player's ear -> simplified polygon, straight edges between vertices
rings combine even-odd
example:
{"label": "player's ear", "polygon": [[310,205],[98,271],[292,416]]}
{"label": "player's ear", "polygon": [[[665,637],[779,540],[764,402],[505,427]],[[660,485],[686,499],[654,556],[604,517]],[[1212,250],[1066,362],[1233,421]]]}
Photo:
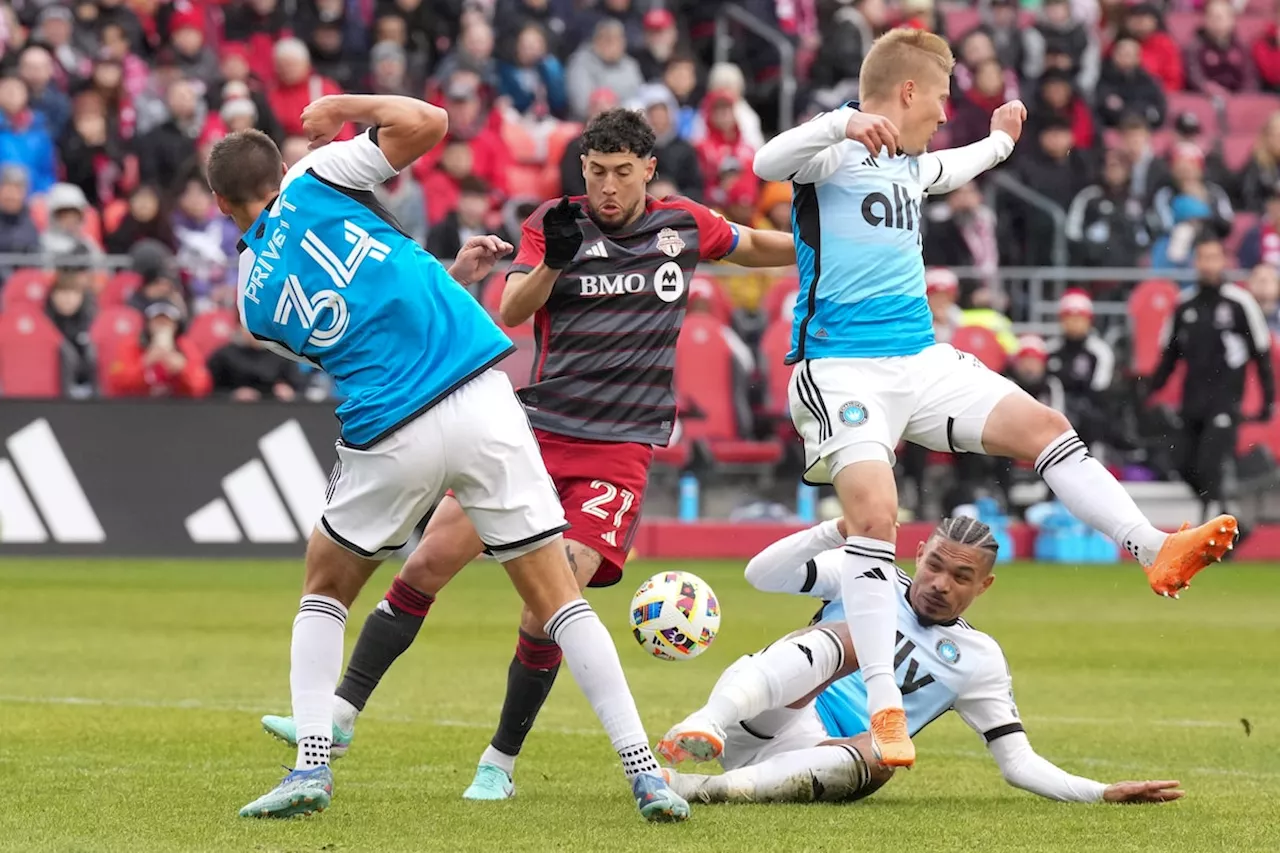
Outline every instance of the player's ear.
{"label": "player's ear", "polygon": [[581,154],[580,157],[581,167],[582,173],[585,179],[587,172],[587,158],[585,154]]}
{"label": "player's ear", "polygon": [[217,204],[219,211],[225,215],[230,216],[232,213],[230,204],[224,197],[214,192],[214,198]]}
{"label": "player's ear", "polygon": [[915,558],[918,563],[923,557],[927,540],[920,542],[917,547],[916,556]]}
{"label": "player's ear", "polygon": [[645,179],[646,183],[647,183],[653,180],[656,174],[657,162],[657,158],[651,155],[646,162]]}
{"label": "player's ear", "polygon": [[981,583],[978,593],[979,595],[987,591],[994,581],[995,577],[994,571],[990,571]]}

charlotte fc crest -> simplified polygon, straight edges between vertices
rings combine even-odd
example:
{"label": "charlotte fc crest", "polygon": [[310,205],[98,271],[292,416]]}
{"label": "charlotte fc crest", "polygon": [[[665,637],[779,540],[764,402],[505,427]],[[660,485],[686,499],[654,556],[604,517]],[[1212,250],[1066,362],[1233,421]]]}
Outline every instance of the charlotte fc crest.
{"label": "charlotte fc crest", "polygon": [[657,249],[669,257],[675,258],[686,248],[686,244],[675,230],[668,228],[664,228],[659,231],[657,238]]}

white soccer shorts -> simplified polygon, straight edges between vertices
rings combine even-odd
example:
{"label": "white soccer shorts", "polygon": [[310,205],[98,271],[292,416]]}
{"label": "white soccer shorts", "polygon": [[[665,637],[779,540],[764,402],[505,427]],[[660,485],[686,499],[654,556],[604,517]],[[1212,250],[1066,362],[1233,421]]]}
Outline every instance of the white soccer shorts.
{"label": "white soccer shorts", "polygon": [[936,344],[911,356],[875,358],[826,358],[801,361],[795,365],[789,386],[789,401],[793,422],[804,443],[806,459],[805,481],[815,484],[830,483],[839,469],[858,461],[883,460],[895,464],[895,447],[904,439],[936,451],[986,453],[980,440],[988,415],[1005,396],[1021,391],[1011,380],[987,368],[977,358],[945,344]]}
{"label": "white soccer shorts", "polygon": [[534,550],[568,528],[555,487],[546,470],[524,410],[504,372],[489,369],[374,446],[360,451],[338,443],[338,465],[330,482],[330,496],[318,528],[333,541],[360,556],[380,560],[405,545],[410,532],[450,488],[486,546],[500,560],[513,559]]}

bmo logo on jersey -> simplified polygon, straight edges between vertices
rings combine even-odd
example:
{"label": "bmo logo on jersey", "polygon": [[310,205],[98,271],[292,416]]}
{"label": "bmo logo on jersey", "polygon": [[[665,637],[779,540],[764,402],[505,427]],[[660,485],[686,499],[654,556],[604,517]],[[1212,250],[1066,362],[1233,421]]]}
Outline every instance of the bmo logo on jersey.
{"label": "bmo logo on jersey", "polygon": [[579,277],[580,289],[580,295],[584,297],[592,297],[613,296],[640,293],[645,288],[646,282],[645,275],[638,273],[611,275],[584,275]]}
{"label": "bmo logo on jersey", "polygon": [[917,230],[921,217],[921,205],[919,199],[913,199],[906,188],[894,182],[891,186],[891,197],[879,192],[870,193],[864,198],[861,208],[863,218],[870,225],[897,229],[910,230]]}

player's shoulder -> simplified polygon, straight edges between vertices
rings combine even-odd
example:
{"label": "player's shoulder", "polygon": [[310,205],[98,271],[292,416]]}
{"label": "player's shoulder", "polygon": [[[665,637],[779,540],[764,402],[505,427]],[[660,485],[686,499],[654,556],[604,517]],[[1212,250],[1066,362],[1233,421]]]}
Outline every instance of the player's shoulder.
{"label": "player's shoulder", "polygon": [[646,206],[646,214],[651,215],[659,215],[669,212],[686,212],[697,218],[707,215],[723,218],[719,213],[704,205],[685,196],[677,194],[673,194],[661,198],[649,197]]}
{"label": "player's shoulder", "polygon": [[961,618],[951,625],[947,633],[956,643],[962,653],[969,652],[972,658],[971,663],[975,669],[991,666],[997,666],[1002,669],[1006,669],[1004,653],[998,642],[989,634],[971,625],[968,621]]}

